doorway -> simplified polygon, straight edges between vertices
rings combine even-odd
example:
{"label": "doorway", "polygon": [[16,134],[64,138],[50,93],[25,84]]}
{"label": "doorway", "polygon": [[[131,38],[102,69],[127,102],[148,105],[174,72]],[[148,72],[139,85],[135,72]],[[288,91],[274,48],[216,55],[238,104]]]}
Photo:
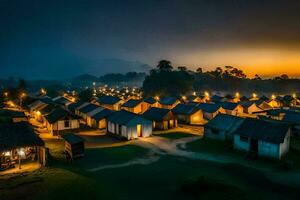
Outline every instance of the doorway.
{"label": "doorway", "polygon": [[250,142],[250,151],[257,153],[258,151],[258,140],[254,139],[251,139]]}
{"label": "doorway", "polygon": [[137,135],[138,137],[142,137],[142,126],[143,125],[139,124],[137,126]]}

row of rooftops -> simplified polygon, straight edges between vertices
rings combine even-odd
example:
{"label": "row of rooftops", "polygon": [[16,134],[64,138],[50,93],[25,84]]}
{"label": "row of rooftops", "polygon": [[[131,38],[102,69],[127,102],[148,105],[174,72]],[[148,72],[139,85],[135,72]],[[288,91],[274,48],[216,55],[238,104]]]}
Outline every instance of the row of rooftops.
{"label": "row of rooftops", "polygon": [[[223,108],[226,110],[233,110],[239,105],[245,108],[249,107],[254,104],[260,107],[260,105],[264,104],[264,108],[261,110],[269,110],[274,109],[266,103],[268,98],[264,96],[256,100],[245,100],[238,102],[220,101],[224,98],[229,99],[234,97],[228,95],[225,97],[214,95],[210,99],[210,103],[200,103],[187,100],[190,99],[199,97],[197,96],[192,96],[185,99],[181,99],[176,97],[166,97],[158,99],[159,98],[149,97],[143,100],[131,99],[120,105],[124,107],[132,108],[138,105],[142,102],[145,102],[149,104],[159,103],[163,105],[171,105],[179,103],[172,111],[175,114],[192,114],[200,109],[205,112],[209,113],[213,113],[217,111],[221,108]],[[64,110],[64,112],[59,108],[63,105],[67,105],[68,110],[74,113],[75,108],[81,107],[78,112],[85,113],[89,113],[94,110],[99,109],[92,114],[98,119],[102,118],[106,116],[112,112],[106,110],[102,112],[101,108],[93,103],[79,101],[74,103],[70,102],[67,98],[63,97],[57,97],[53,99],[48,97],[45,97],[38,100],[48,105],[44,107],[40,110],[41,114],[48,115],[48,119],[52,121],[67,113]],[[120,97],[108,96],[101,96],[103,97],[96,98],[95,101],[103,105],[112,105],[117,103],[121,101]],[[213,99],[218,99],[218,101],[212,102]],[[51,112],[56,109],[59,111]],[[159,115],[158,111],[154,111]],[[34,107],[35,101],[32,106]],[[82,106],[85,103],[86,105]]]}

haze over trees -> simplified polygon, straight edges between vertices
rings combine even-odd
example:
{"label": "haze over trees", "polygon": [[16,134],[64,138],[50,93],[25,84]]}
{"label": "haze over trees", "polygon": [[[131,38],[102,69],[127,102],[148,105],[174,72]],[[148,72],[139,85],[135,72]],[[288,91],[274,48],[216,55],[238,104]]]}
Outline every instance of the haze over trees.
{"label": "haze over trees", "polygon": [[165,60],[160,60],[156,68],[151,70],[149,75],[145,79],[143,86],[144,95],[151,96],[158,95],[162,96],[177,95],[190,95],[194,91],[202,92],[205,91],[216,91],[232,93],[239,91],[245,94],[249,94],[253,92],[258,92],[268,94],[275,93],[280,94],[300,91],[300,79],[290,79],[286,74],[270,79],[263,79],[257,74],[251,79],[247,77],[247,76],[242,70],[232,66],[216,67],[215,70],[203,72],[203,68],[199,67],[194,71],[189,70],[187,66],[178,66],[176,70],[171,61]]}

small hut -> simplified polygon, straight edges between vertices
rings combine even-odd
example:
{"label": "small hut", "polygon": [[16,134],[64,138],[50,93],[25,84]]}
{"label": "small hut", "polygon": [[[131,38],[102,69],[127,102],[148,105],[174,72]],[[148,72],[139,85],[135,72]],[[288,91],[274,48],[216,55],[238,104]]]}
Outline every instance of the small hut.
{"label": "small hut", "polygon": [[203,122],[203,113],[201,109],[196,105],[188,104],[179,104],[174,108],[172,110],[173,114],[175,115],[180,123],[189,124],[202,124]]}
{"label": "small hut", "polygon": [[83,138],[77,135],[70,133],[68,134],[66,134],[62,135],[62,137],[65,141],[65,151],[67,155],[67,157],[71,160],[75,159],[73,158],[83,157],[84,155],[84,148],[85,150],[84,140]]}
{"label": "small hut", "polygon": [[101,106],[111,110],[116,110],[116,111],[120,110],[120,108],[123,102],[123,100],[118,97],[112,96],[102,96],[98,98],[95,103],[96,103]]}
{"label": "small hut", "polygon": [[143,102],[146,103],[147,107],[147,110],[152,107],[161,107],[160,103],[153,97],[149,97],[145,99],[144,98]]}
{"label": "small hut", "polygon": [[125,138],[128,140],[135,139],[139,137],[148,137],[152,135],[152,123],[150,120],[146,119],[139,115],[124,110],[120,110],[122,111],[115,112],[109,116],[106,120],[107,120],[107,133],[111,135],[113,135],[117,137]]}
{"label": "small hut", "polygon": [[76,116],[68,111],[61,108],[56,108],[56,109],[52,111],[52,112],[45,116],[44,117],[44,123],[47,128],[49,132],[55,136],[59,134],[57,133],[69,132],[72,130],[74,131],[79,129],[79,118],[80,117]]}
{"label": "small hut", "polygon": [[220,106],[216,104],[210,103],[201,103],[197,106],[202,110],[204,118],[204,119],[208,120],[212,119],[220,113],[225,113],[225,110]]}
{"label": "small hut", "polygon": [[17,123],[10,123],[0,124],[0,170],[3,170],[14,167],[18,164],[21,169],[21,162],[25,160],[28,161],[36,161],[44,165],[46,164],[45,150],[44,146],[44,142],[36,135],[34,131],[30,126],[28,122],[19,122]]}
{"label": "small hut", "polygon": [[173,108],[178,104],[181,102],[176,98],[174,97],[163,97],[165,98],[161,98],[159,102],[162,108],[168,109],[172,109]]}
{"label": "small hut", "polygon": [[149,109],[142,115],[142,116],[147,119],[152,121],[152,125],[153,129],[160,130],[166,130],[171,129],[177,127],[177,120],[171,111],[172,110],[161,108],[153,107]]}
{"label": "small hut", "polygon": [[126,110],[133,113],[139,114],[144,113],[148,108],[148,104],[141,100],[131,99],[130,99],[122,105],[121,108],[122,109]]}
{"label": "small hut", "polygon": [[276,159],[280,159],[289,151],[290,141],[290,128],[288,124],[277,121],[268,121],[249,118],[246,118],[243,122],[233,133],[234,149],[242,151],[254,153],[259,156],[271,158]]}
{"label": "small hut", "polygon": [[215,118],[211,119],[204,127],[204,136],[211,139],[226,140],[231,140],[234,138],[233,137],[232,133],[240,126],[244,119],[236,116],[224,114],[218,114]]}

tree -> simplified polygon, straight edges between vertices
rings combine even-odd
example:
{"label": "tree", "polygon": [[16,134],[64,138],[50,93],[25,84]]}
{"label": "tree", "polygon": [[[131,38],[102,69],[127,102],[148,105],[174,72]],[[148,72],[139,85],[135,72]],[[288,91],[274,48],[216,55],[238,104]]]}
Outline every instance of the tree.
{"label": "tree", "polygon": [[177,67],[179,71],[187,71],[187,67],[185,66],[179,66]]}
{"label": "tree", "polygon": [[257,74],[256,73],[253,79],[254,80],[262,80],[260,76]]}
{"label": "tree", "polygon": [[196,69],[196,72],[200,74],[204,73],[203,72],[202,68],[200,67]]}
{"label": "tree", "polygon": [[157,68],[161,71],[172,71],[173,68],[171,64],[171,61],[166,60],[163,60],[159,61],[159,62],[157,66]]}
{"label": "tree", "polygon": [[279,77],[283,80],[288,80],[289,78],[290,77],[286,74],[283,74]]}
{"label": "tree", "polygon": [[24,92],[25,91],[27,87],[27,83],[26,83],[25,79],[21,78],[19,79],[18,88],[19,92]]}

